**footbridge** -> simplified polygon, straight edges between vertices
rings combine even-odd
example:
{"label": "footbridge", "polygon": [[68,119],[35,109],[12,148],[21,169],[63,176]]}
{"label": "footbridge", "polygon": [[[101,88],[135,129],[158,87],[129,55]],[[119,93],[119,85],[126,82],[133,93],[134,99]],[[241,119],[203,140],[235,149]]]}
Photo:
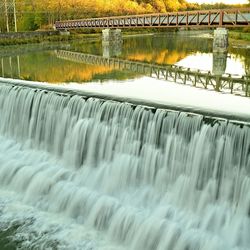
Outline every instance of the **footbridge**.
{"label": "footbridge", "polygon": [[250,8],[240,9],[216,10],[197,11],[175,12],[155,14],[151,14],[107,17],[82,19],[74,20],[57,21],[55,24],[56,29],[58,30],[86,28],[120,28],[118,29],[127,28],[147,28],[152,27],[157,28],[166,27],[164,28],[188,27],[192,28],[193,27],[242,27],[250,25]]}
{"label": "footbridge", "polygon": [[128,28],[178,28],[186,27],[187,28],[216,28],[214,35],[213,52],[218,53],[226,53],[228,48],[228,34],[227,27],[250,27],[250,8],[241,8],[239,9],[217,10],[196,11],[176,12],[153,14],[136,15],[126,16],[120,16],[97,18],[93,18],[73,20],[57,21],[55,24],[55,28],[63,33],[68,33],[68,30],[73,29],[99,28],[103,29],[103,43],[118,43],[122,40],[121,29]]}
{"label": "footbridge", "polygon": [[57,57],[63,59],[68,60],[79,63],[83,63],[93,65],[100,65],[108,67],[119,70],[132,72],[144,75],[155,78],[193,86],[203,88],[229,93],[250,97],[250,76],[239,76],[226,74],[220,75],[215,75],[208,71],[192,70],[189,68],[173,65],[162,65],[140,62],[121,59],[115,58],[107,58],[102,56],[82,53],[70,51],[62,50],[56,51]]}

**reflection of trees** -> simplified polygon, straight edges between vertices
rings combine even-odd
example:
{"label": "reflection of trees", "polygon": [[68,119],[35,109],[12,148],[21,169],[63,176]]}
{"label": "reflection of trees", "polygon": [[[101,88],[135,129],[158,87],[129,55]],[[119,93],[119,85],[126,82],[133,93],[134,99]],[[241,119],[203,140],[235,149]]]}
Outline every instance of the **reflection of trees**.
{"label": "reflection of trees", "polygon": [[124,53],[127,54],[131,52],[150,51],[159,51],[164,49],[168,49],[170,51],[175,50],[179,51],[192,52],[197,51],[206,53],[212,51],[212,39],[211,41],[207,39],[200,38],[181,35],[177,35],[170,33],[167,35],[163,35],[139,37],[133,37],[124,40]]}
{"label": "reflection of trees", "polygon": [[231,47],[230,46],[229,51],[232,55],[233,53],[235,57],[238,58],[244,62],[245,66],[245,68],[246,74],[250,75],[250,49],[243,48],[239,48]]}
{"label": "reflection of trees", "polygon": [[193,53],[198,51],[203,53],[212,51],[212,44],[211,40],[194,37],[179,35],[171,34],[166,35],[162,35],[142,37],[134,37],[124,40],[123,51],[122,57],[125,59],[140,61],[150,62],[154,62],[160,64],[173,64]]}
{"label": "reflection of trees", "polygon": [[27,54],[36,52],[48,50],[65,49],[69,49],[70,47],[70,45],[69,44],[59,43],[50,43],[46,44],[29,44],[21,45],[5,46],[1,47],[0,45],[0,57],[12,57],[17,55],[19,56],[23,54]]}
{"label": "reflection of trees", "polygon": [[[41,53],[36,53],[30,54],[20,57],[21,78],[28,80],[33,80],[49,82],[60,82],[91,81],[97,75],[107,74],[112,72],[112,69],[104,66],[99,66],[85,65],[72,62],[68,62],[59,59],[55,57],[53,52],[45,52]],[[3,58],[3,59],[4,75],[5,77],[18,78],[17,65],[15,58],[11,58],[11,65],[9,58]]]}
{"label": "reflection of trees", "polygon": [[[136,74],[119,72],[113,69],[102,66],[94,66],[69,62],[55,58],[54,54],[49,52],[37,52],[37,48],[35,51],[30,51],[25,55],[20,56],[20,60],[21,78],[26,79],[53,82],[87,81],[94,79],[103,79],[112,78],[112,74],[115,79],[124,79],[134,77]],[[202,53],[211,52],[212,50],[212,41],[207,39],[171,34],[167,35],[163,35],[125,38],[123,43],[122,50],[121,59],[127,59],[137,61],[142,61],[159,64],[173,64],[187,56],[198,51]],[[79,43],[79,41],[71,43],[70,50],[90,54],[102,55],[102,45],[101,41],[94,41],[90,43]],[[247,74],[250,74],[250,50],[244,49],[238,49],[230,47],[229,52],[240,59],[245,65]],[[17,60],[13,56],[11,63],[7,56],[4,60],[5,77],[18,77]]]}
{"label": "reflection of trees", "polygon": [[102,55],[102,41],[100,40],[90,40],[87,44],[85,41],[81,42],[80,41],[76,41],[71,44],[70,50],[84,53],[93,54]]}
{"label": "reflection of trees", "polygon": [[[19,78],[19,72],[20,74],[20,79],[41,81],[53,83],[68,82],[85,82],[94,80],[115,79],[121,80],[135,77],[135,76],[139,74],[133,73],[123,72],[101,65],[93,65],[79,64],[79,63],[62,60],[56,57],[53,51],[34,52],[34,51],[21,56],[19,56],[17,62],[17,57],[6,57],[0,58],[0,76],[11,78]],[[92,51],[91,45],[88,49]],[[18,71],[20,65],[20,72]],[[94,45],[94,49],[95,47],[98,45]]]}
{"label": "reflection of trees", "polygon": [[250,57],[246,57],[245,64],[245,68],[247,75],[250,75]]}
{"label": "reflection of trees", "polygon": [[128,55],[126,59],[134,61],[138,61],[155,63],[160,64],[174,64],[183,59],[189,54],[185,52],[179,52],[176,50],[172,51],[164,50],[163,50],[158,53],[140,53],[129,55]]}
{"label": "reflection of trees", "polygon": [[[192,53],[197,51],[205,53],[212,51],[212,41],[206,39],[200,38],[181,35],[175,35],[175,33],[168,33],[167,35],[145,36],[139,36],[124,38],[122,49],[122,53],[120,57],[124,59],[131,59],[145,61],[150,62],[154,62],[154,61],[158,63],[163,62],[175,63],[178,58],[181,59],[186,56]],[[77,43],[72,45],[71,48],[74,51],[91,54],[102,55],[102,50],[101,41],[88,44],[84,43],[81,44]],[[165,55],[166,59],[163,58]]]}

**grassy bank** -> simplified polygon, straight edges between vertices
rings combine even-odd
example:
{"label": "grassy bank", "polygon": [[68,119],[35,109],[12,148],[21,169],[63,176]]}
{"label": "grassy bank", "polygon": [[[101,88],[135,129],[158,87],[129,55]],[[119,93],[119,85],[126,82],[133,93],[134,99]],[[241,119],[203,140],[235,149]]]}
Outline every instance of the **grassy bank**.
{"label": "grassy bank", "polygon": [[[85,38],[87,42],[87,40],[97,38],[101,36],[101,33],[95,33],[96,31],[91,30],[90,33],[77,33],[80,31],[73,33],[73,32],[69,35],[61,35],[39,36],[33,36],[35,37],[30,36],[25,38],[0,38],[0,46],[18,45],[27,44],[45,43],[50,42],[64,42],[81,39],[84,40]],[[234,39],[232,40],[250,41],[250,30],[230,30],[229,34],[229,38]],[[140,29],[132,30],[128,29],[123,31],[123,35],[135,35],[144,34],[157,33],[166,32],[166,29]],[[177,30],[173,29],[172,28],[171,32],[175,32]]]}
{"label": "grassy bank", "polygon": [[249,41],[250,41],[250,30],[245,30],[241,31],[239,30],[235,31],[233,30],[229,32],[229,38],[236,40]]}
{"label": "grassy bank", "polygon": [[[38,36],[29,36],[25,38],[24,37],[18,38],[1,38],[0,36],[0,46],[18,45],[27,44],[43,43],[50,42],[64,42],[81,39],[83,40],[86,39],[86,40],[98,38],[101,36],[101,30],[99,29],[81,29],[77,30],[72,30],[70,31],[70,35],[60,35]],[[157,33],[166,32],[166,29],[152,28],[143,28],[139,29],[126,29],[122,31],[122,34],[126,36],[129,35],[137,35],[144,34]],[[172,32],[176,31],[175,29],[171,29]]]}
{"label": "grassy bank", "polygon": [[100,34],[96,33],[98,34],[79,34],[61,35],[43,36],[39,37],[35,37],[19,38],[8,38],[0,39],[0,46],[18,45],[27,44],[43,43],[50,42],[65,42],[80,39],[89,39],[96,38],[100,36]]}

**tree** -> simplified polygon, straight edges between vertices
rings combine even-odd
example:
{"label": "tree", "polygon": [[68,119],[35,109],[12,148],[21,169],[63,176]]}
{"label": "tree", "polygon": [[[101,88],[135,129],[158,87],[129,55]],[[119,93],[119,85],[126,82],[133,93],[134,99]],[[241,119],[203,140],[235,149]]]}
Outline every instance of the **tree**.
{"label": "tree", "polygon": [[29,29],[33,30],[45,26],[52,26],[56,20],[75,19],[79,18],[96,17],[117,15],[150,13],[176,11],[199,8],[194,4],[190,4],[185,0],[16,0],[16,4],[20,29],[25,30]]}

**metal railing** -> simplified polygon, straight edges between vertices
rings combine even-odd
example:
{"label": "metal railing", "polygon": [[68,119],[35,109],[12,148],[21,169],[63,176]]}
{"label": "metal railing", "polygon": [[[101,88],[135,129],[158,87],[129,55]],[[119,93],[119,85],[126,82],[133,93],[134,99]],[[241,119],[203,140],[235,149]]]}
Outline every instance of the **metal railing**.
{"label": "metal railing", "polygon": [[73,29],[84,28],[140,28],[155,27],[153,28],[162,27],[170,28],[177,27],[235,27],[250,26],[250,8],[242,8],[240,9],[216,10],[197,11],[175,12],[155,14],[134,15],[128,16],[120,16],[97,18],[93,18],[73,20],[58,21],[54,24],[57,30]]}

